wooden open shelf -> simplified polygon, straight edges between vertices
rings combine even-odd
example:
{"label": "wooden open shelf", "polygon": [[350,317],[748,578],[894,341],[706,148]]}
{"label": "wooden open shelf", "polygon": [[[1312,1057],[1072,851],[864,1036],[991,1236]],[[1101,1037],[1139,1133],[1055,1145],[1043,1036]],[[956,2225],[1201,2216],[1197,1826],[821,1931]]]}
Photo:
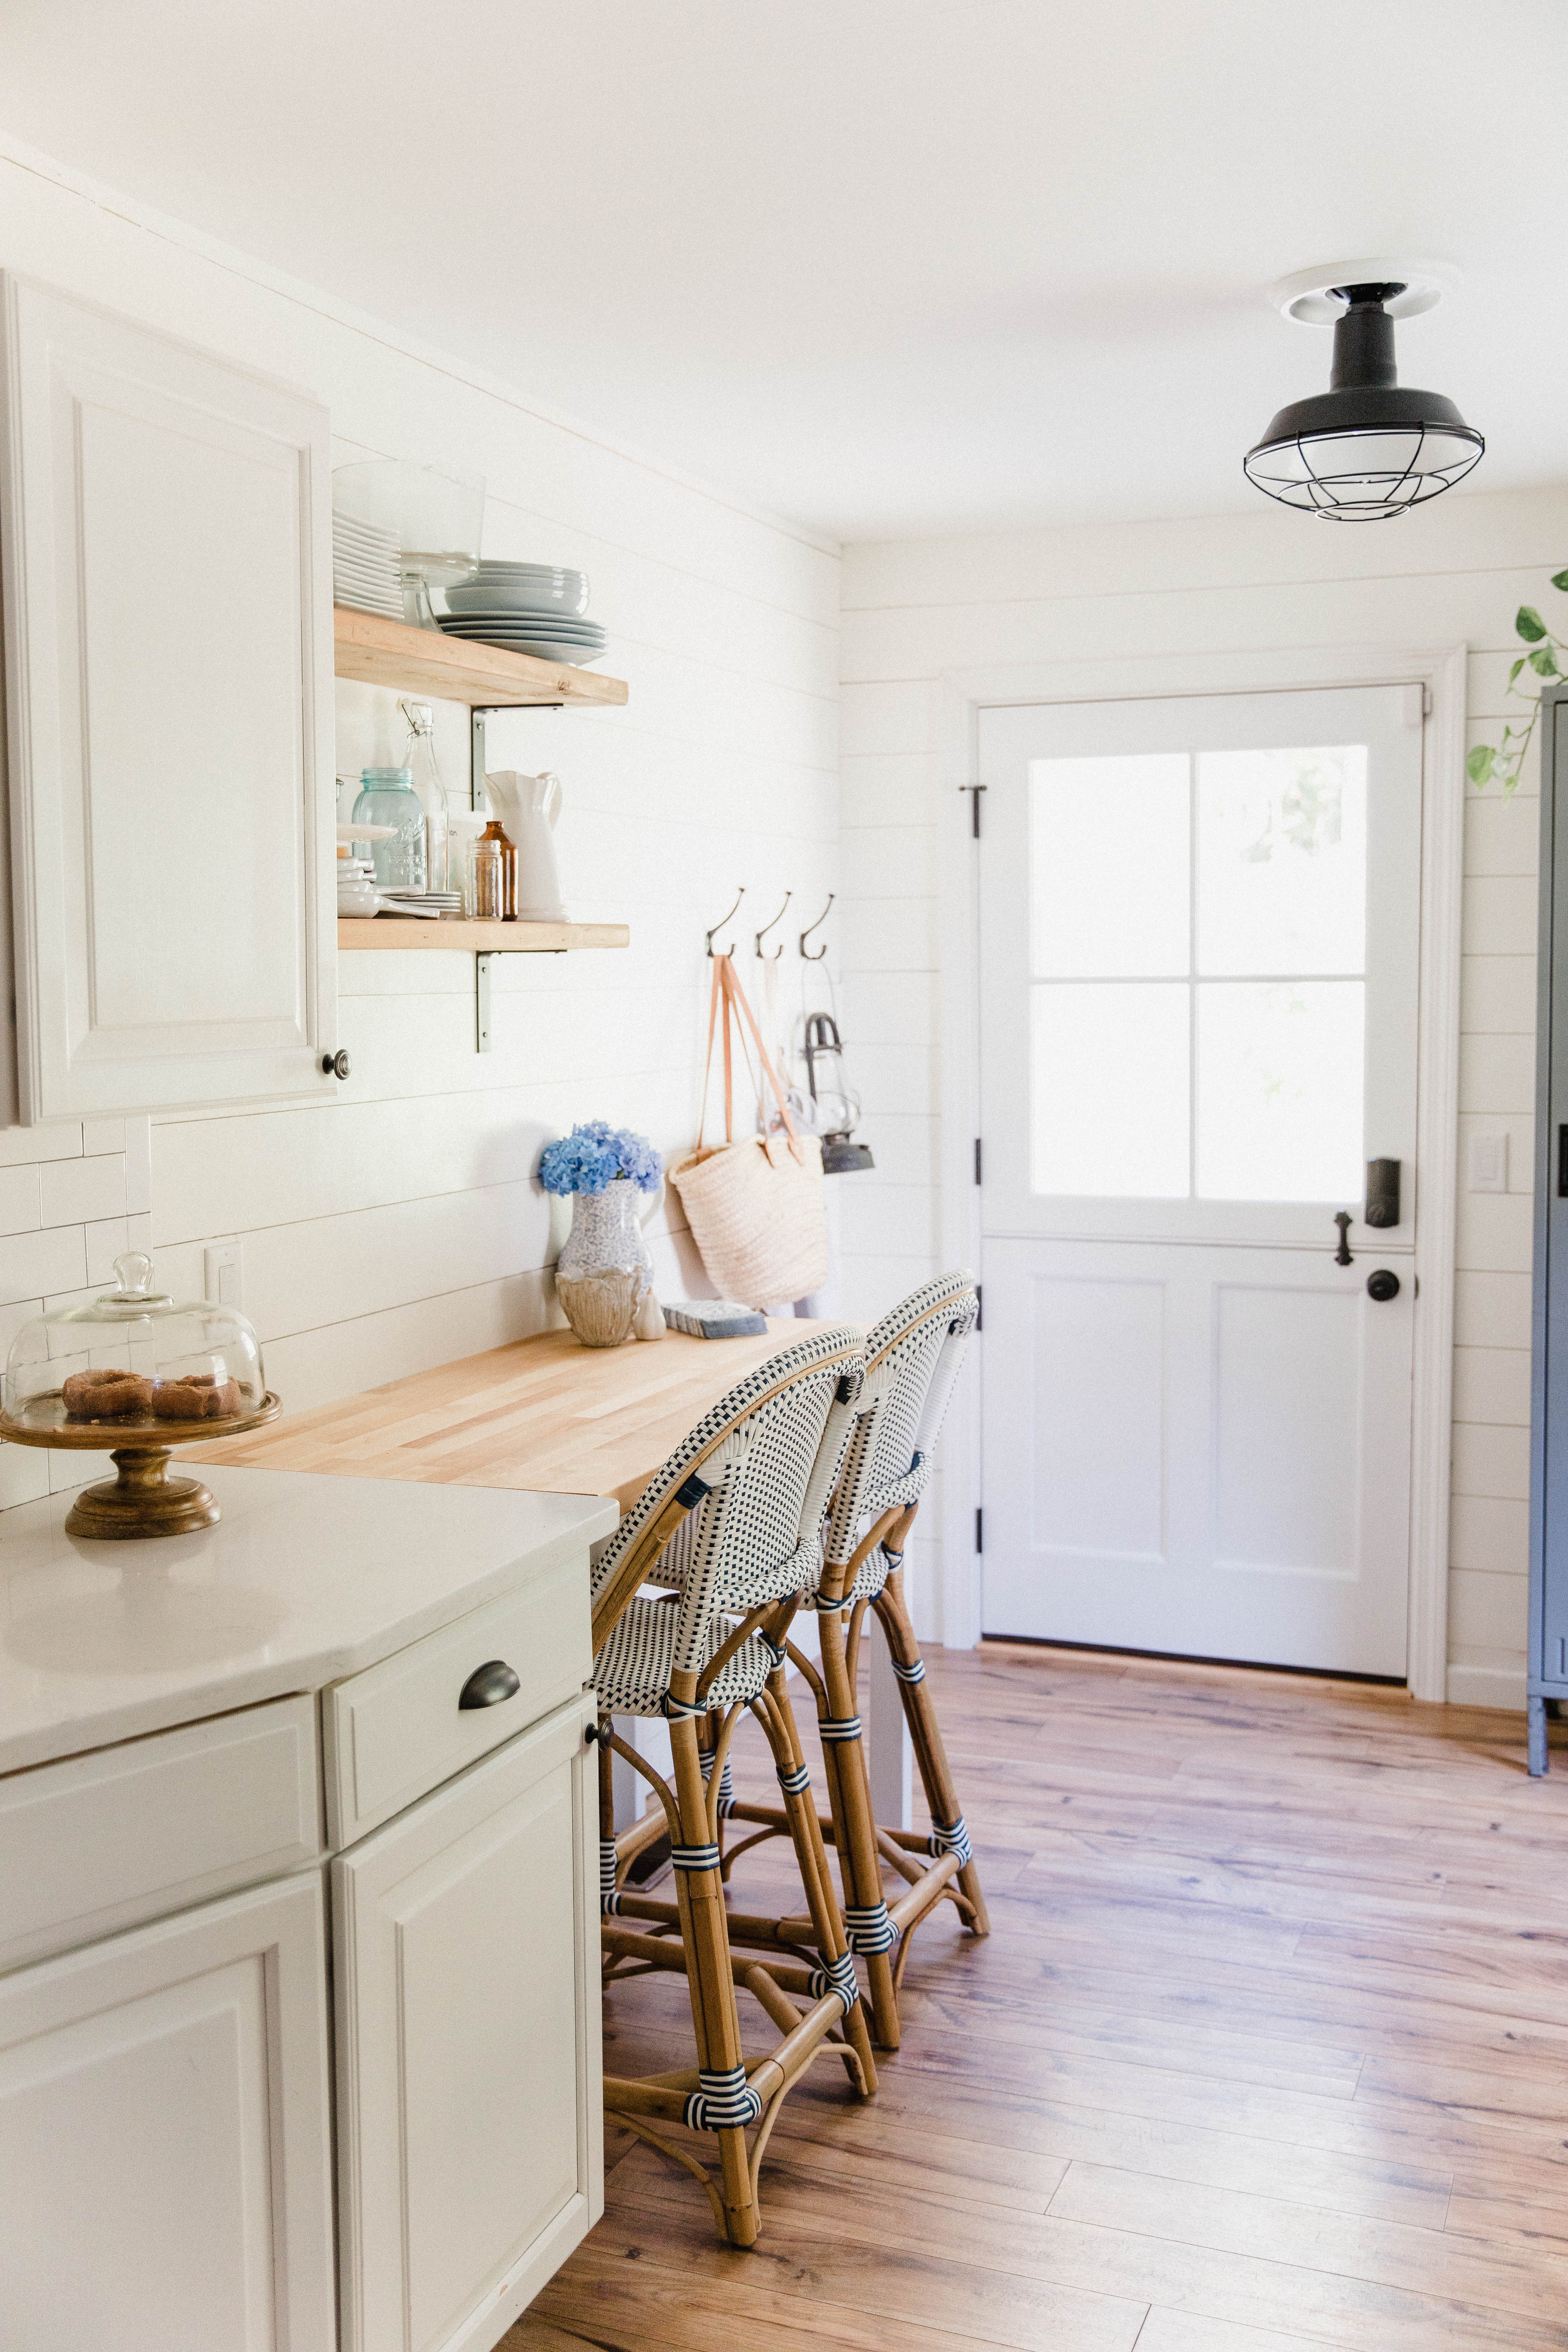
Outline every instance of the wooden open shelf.
{"label": "wooden open shelf", "polygon": [[583,949],[622,949],[629,945],[629,927],[617,923],[586,924],[531,921],[489,922],[380,916],[369,919],[338,920],[338,946],[342,950],[476,950],[479,952],[556,952]]}
{"label": "wooden open shelf", "polygon": [[[585,669],[437,634],[353,608],[333,607],[336,676],[476,708],[551,705],[615,707],[626,704],[629,690],[626,682]],[[371,924],[349,925],[349,929],[371,929]]]}

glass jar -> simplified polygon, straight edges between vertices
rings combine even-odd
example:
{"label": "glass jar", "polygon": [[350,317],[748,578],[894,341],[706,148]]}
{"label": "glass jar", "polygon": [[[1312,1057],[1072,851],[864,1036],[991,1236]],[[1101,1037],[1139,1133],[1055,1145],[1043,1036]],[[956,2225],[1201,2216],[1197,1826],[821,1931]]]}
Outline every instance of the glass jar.
{"label": "glass jar", "polygon": [[504,877],[500,843],[494,836],[494,828],[489,828],[473,843],[470,869],[469,910],[474,920],[502,920],[504,908]]}
{"label": "glass jar", "polygon": [[192,1423],[226,1422],[258,1411],[267,1396],[260,1349],[253,1328],[236,1308],[205,1301],[180,1302],[154,1288],[152,1261],[142,1253],[129,1253],[115,1260],[117,1287],[85,1305],[58,1308],[30,1319],[19,1332],[9,1351],[3,1388],[5,1413],[34,1427],[102,1423],[140,1427],[168,1424],[174,1443]]}
{"label": "glass jar", "polygon": [[499,851],[501,875],[499,910],[500,919],[516,921],[518,908],[517,851],[500,821],[491,816],[479,843],[493,843]]}
{"label": "glass jar", "polygon": [[414,787],[411,769],[405,766],[392,768],[366,768],[362,773],[362,788],[354,803],[351,823],[393,826],[393,837],[353,845],[372,859],[379,887],[424,891],[427,887],[427,870],[425,807]]}
{"label": "glass jar", "polygon": [[405,699],[399,706],[409,731],[405,754],[412,784],[425,809],[428,887],[433,893],[461,889],[461,877],[452,875],[449,845],[448,801],[437,760],[433,709],[428,702]]}

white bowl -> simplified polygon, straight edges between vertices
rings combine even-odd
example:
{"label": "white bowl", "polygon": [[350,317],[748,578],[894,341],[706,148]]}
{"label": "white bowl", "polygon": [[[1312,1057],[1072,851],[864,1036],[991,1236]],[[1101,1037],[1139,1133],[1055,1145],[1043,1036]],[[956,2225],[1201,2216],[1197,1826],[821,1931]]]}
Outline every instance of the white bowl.
{"label": "white bowl", "polygon": [[582,572],[545,567],[502,565],[485,562],[472,580],[446,592],[447,607],[454,614],[501,610],[527,613],[580,615],[587,611],[590,583]]}

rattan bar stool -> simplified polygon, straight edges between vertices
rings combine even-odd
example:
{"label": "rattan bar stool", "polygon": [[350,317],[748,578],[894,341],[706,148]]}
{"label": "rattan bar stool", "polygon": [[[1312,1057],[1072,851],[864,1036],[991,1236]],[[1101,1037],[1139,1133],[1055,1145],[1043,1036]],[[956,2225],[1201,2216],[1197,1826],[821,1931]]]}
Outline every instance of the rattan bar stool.
{"label": "rattan bar stool", "polygon": [[[870,2040],[784,1677],[786,1632],[802,1593],[816,1584],[823,1519],[854,1423],[862,1365],[861,1334],[845,1326],[826,1328],[773,1357],[730,1391],[668,1459],[599,1558],[593,1583],[596,1653],[589,1682],[601,1705],[601,1930],[606,1980],[663,1969],[688,1978],[697,2066],[638,2080],[605,2075],[605,2112],[701,2180],[725,2237],[744,2247],[759,2234],[758,2169],[784,2095],[816,2055],[838,2053],[856,2092],[869,2097],[877,2085]],[[757,1717],[771,1748],[807,1904],[799,1936],[772,1935],[766,1959],[734,1953],[728,1931],[717,1811],[731,1735],[743,1707]],[[607,1790],[612,1751],[653,1785],[669,1832],[677,1901],[626,1892],[618,1881],[632,1839],[617,1849]],[[673,1786],[612,1728],[614,1714],[666,1717],[673,1752]],[[781,2036],[761,2057],[742,2050],[736,1989],[752,1994]],[[678,1534],[683,1564],[680,1590],[657,1601],[637,1591]],[[675,2122],[716,2137],[719,2178],[661,2128]],[[705,1775],[698,1726],[715,1740]]]}
{"label": "rattan bar stool", "polygon": [[[897,2048],[902,2036],[897,2000],[913,1931],[942,1898],[952,1901],[970,1933],[988,1935],[989,1919],[902,1585],[903,1551],[929,1479],[933,1449],[979,1313],[973,1278],[962,1269],[930,1281],[903,1300],[866,1338],[866,1379],[827,1523],[824,1570],[808,1601],[819,1617],[819,1666],[790,1644],[789,1654],[815,1691],[832,1814],[820,1827],[837,1850],[848,1946],[866,1962],[874,2038],[884,2048]],[[856,1691],[859,1645],[868,1610],[875,1610],[887,1640],[932,1823],[930,1833],[881,1825],[874,1820]],[[779,1809],[735,1801],[721,1770],[721,1817],[762,1825],[725,1854],[724,1875],[748,1847],[788,1827]],[[731,1936],[743,1944],[762,1923],[732,1912]],[[884,1864],[908,1883],[890,1904],[883,1885]],[[771,1924],[774,1934],[800,1935],[807,1923],[785,1917]]]}

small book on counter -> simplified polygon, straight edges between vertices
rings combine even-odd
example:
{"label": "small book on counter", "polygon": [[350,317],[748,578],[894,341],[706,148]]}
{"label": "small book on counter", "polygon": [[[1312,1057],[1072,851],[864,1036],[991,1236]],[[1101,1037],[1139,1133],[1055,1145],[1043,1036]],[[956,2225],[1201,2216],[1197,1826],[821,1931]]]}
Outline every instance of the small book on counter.
{"label": "small book on counter", "polygon": [[704,1339],[729,1339],[766,1332],[767,1319],[762,1313],[728,1300],[682,1299],[661,1304],[667,1325],[677,1330]]}

